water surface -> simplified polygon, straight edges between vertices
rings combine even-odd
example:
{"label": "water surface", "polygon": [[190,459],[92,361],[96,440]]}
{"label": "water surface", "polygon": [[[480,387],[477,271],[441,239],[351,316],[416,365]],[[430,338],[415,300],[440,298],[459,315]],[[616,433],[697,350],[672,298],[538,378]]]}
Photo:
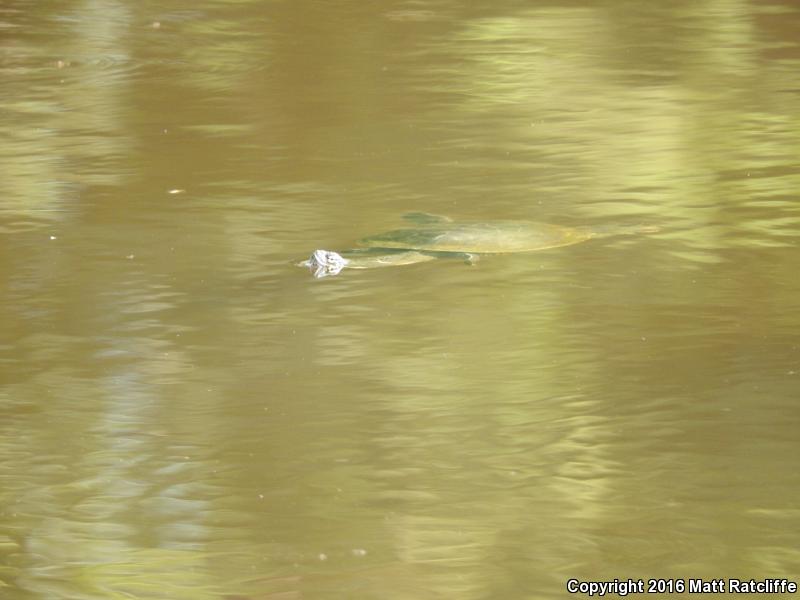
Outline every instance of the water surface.
{"label": "water surface", "polygon": [[[800,10],[794,2],[516,2],[471,7],[450,0],[373,2],[36,2],[13,0],[0,9],[0,301],[0,586],[8,599],[463,599],[564,597],[567,579],[728,577],[800,579],[798,441],[800,382],[800,158]],[[397,227],[410,210],[469,220],[536,220],[570,226],[658,225],[658,234],[601,238],[561,249],[484,258],[472,267],[453,259],[382,270],[350,271],[320,281],[292,265],[316,248],[347,249],[361,237]]]}

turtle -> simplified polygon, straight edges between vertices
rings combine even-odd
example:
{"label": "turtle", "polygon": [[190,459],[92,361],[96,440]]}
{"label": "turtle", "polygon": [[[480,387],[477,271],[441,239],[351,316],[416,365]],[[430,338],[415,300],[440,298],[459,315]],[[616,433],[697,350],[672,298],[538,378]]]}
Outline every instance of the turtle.
{"label": "turtle", "polygon": [[364,269],[420,263],[443,257],[461,257],[472,265],[481,255],[528,252],[572,245],[602,236],[656,232],[658,228],[651,226],[628,226],[593,228],[580,226],[576,227],[528,221],[455,222],[451,218],[424,213],[410,213],[402,217],[417,226],[398,229],[360,239],[358,244],[363,247],[337,252],[320,249],[314,251],[308,260],[300,262],[298,266],[308,267],[316,279],[336,275],[344,269]]}

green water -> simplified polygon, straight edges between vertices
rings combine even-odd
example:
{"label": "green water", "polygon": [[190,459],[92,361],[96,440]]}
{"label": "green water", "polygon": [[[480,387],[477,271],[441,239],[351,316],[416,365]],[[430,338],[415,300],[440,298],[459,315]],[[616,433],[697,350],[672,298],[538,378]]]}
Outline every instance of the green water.
{"label": "green water", "polygon": [[[3,600],[547,599],[568,597],[567,580],[678,578],[800,579],[800,406],[800,6],[790,0],[633,3],[625,0],[468,3],[437,1],[38,2],[13,0],[0,5],[0,580]],[[423,211],[469,221],[518,219],[597,228],[653,224],[656,234],[603,238],[540,252],[486,257],[470,267],[457,259],[342,274],[319,281],[294,264],[318,248],[348,249],[360,238],[399,227],[408,211]]]}

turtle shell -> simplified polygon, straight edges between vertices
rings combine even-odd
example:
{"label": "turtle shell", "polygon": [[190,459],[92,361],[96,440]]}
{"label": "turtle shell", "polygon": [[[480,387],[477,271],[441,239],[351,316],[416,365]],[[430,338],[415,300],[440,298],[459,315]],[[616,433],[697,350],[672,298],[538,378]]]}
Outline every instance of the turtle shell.
{"label": "turtle shell", "polygon": [[477,223],[445,223],[422,227],[397,229],[362,239],[359,244],[372,248],[403,249],[437,252],[468,253],[484,254],[526,252],[571,245],[585,241],[593,237],[592,231],[582,228],[576,228],[543,223],[518,221],[497,221]]}

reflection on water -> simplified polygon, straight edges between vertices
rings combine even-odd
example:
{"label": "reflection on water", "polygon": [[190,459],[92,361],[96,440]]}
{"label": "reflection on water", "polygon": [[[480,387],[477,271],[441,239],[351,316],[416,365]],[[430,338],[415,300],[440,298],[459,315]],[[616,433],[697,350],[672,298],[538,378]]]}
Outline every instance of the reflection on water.
{"label": "reflection on water", "polygon": [[[106,1],[47,6],[16,0],[0,9],[0,109],[2,201],[0,205],[0,583],[5,599],[171,598],[240,600],[306,598],[559,598],[567,579],[677,577],[800,578],[796,467],[800,344],[798,309],[800,12],[793,3],[716,2],[646,6],[620,2],[466,6],[447,1],[206,3],[186,7]],[[656,235],[609,237],[548,251],[487,257],[470,267],[458,259],[355,272],[317,281],[292,264],[316,248],[347,249],[363,236],[396,228],[409,210],[473,220],[522,219],[576,226],[659,225]]]}

